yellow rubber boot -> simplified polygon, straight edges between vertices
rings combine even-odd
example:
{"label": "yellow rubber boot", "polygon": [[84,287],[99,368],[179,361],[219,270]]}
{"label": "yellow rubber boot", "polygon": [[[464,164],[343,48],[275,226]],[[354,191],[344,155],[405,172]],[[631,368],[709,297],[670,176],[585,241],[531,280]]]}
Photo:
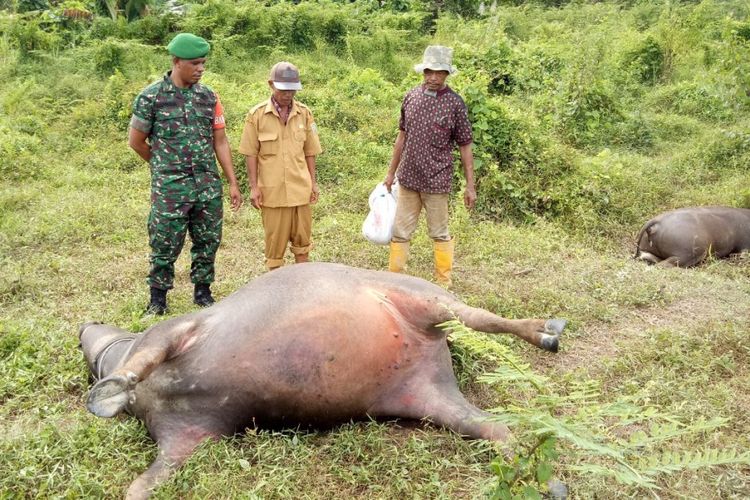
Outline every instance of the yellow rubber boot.
{"label": "yellow rubber boot", "polygon": [[402,273],[405,271],[409,253],[410,242],[390,242],[389,271],[393,272]]}
{"label": "yellow rubber boot", "polygon": [[448,241],[433,241],[435,272],[435,277],[438,282],[447,286],[451,286],[451,275],[453,263],[455,243],[455,238]]}

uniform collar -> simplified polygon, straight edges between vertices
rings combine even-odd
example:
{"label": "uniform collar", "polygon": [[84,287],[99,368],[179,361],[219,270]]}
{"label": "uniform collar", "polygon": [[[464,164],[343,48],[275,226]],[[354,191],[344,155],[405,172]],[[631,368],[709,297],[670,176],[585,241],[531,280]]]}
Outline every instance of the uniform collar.
{"label": "uniform collar", "polygon": [[445,94],[450,91],[451,91],[450,86],[446,85],[441,89],[435,92],[429,91],[427,90],[425,85],[423,84],[422,83],[421,88],[423,94],[432,97],[439,97]]}
{"label": "uniform collar", "polygon": [[[279,115],[270,97],[266,102],[264,113],[271,113],[278,117]],[[293,99],[292,104],[288,118],[290,118],[296,114],[299,113],[299,109],[297,101]]]}
{"label": "uniform collar", "polygon": [[171,70],[164,75],[162,86],[162,90],[169,93],[178,93],[181,91],[192,91],[194,92],[199,90],[201,85],[199,82],[188,87],[184,89],[177,87],[174,83],[171,77]]}

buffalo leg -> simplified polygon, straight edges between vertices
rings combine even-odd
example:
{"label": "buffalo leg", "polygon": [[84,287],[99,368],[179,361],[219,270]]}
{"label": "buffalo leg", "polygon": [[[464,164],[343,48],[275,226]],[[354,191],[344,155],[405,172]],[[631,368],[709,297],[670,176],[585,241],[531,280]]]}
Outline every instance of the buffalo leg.
{"label": "buffalo leg", "polygon": [[510,431],[506,425],[491,420],[493,415],[476,407],[467,401],[457,388],[447,392],[445,387],[427,392],[434,392],[425,403],[425,414],[422,418],[449,429],[463,436],[473,439],[483,439],[503,443],[508,442],[512,436]]}
{"label": "buffalo leg", "polygon": [[544,320],[538,319],[506,319],[483,309],[476,308],[457,302],[451,306],[451,311],[467,326],[477,331],[488,333],[508,333],[513,334],[535,346],[551,352],[557,352],[559,347],[559,338],[567,324],[567,320],[557,319]]}
{"label": "buffalo leg", "polygon": [[473,439],[484,439],[504,444],[512,438],[511,432],[505,424],[491,420],[493,415],[474,406],[466,400],[459,390],[452,370],[449,351],[446,349],[434,359],[437,369],[420,372],[405,384],[393,388],[368,411],[371,416],[398,417],[430,421],[435,424],[449,429],[463,436]]}
{"label": "buffalo leg", "polygon": [[675,256],[672,256],[668,258],[658,262],[657,264],[658,266],[667,268],[678,267],[680,266],[680,261],[679,257]]}
{"label": "buffalo leg", "polygon": [[[129,487],[126,496],[126,500],[140,500],[148,498],[156,487],[165,481],[190,457],[197,446],[206,439],[219,439],[222,433],[215,430],[207,430],[203,427],[194,425],[169,426],[162,429],[159,423],[153,423],[156,430],[152,429],[152,435],[156,435],[160,432],[170,434],[157,440],[159,450],[156,458],[150,467],[133,481]],[[166,422],[184,420],[184,414],[161,419]]]}
{"label": "buffalo leg", "polygon": [[156,325],[137,340],[138,344],[134,346],[132,355],[123,365],[112,373],[95,384],[90,391],[87,401],[87,409],[94,414],[101,417],[112,417],[124,410],[128,403],[133,404],[135,400],[135,385],[149,375],[153,369],[165,360],[176,356],[188,349],[198,340],[198,323],[192,320],[184,320],[176,319]]}

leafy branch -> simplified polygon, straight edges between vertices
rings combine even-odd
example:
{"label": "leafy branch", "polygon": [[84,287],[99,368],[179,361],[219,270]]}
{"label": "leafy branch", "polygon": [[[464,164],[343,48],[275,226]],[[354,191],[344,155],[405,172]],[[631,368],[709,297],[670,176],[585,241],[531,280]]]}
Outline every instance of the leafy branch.
{"label": "leafy branch", "polygon": [[[483,334],[478,334],[455,319],[442,324],[454,346],[480,359],[497,363],[494,369],[478,377],[479,382],[498,387],[513,387],[515,396],[523,400],[493,410],[496,419],[514,428],[517,438],[514,450],[517,455],[510,461],[500,456],[490,465],[498,480],[493,497],[499,499],[536,498],[550,488],[544,483],[552,477],[553,463],[562,471],[611,479],[620,484],[658,491],[657,480],[661,475],[731,464],[750,464],[750,452],[731,449],[706,448],[699,452],[676,450],[680,439],[712,432],[727,424],[727,418],[717,417],[686,422],[653,406],[642,405],[638,394],[618,396],[613,402],[606,402],[600,382],[567,376],[554,379],[533,372],[531,366],[513,353],[511,348]],[[556,447],[558,443],[565,447],[565,460],[559,464]]]}

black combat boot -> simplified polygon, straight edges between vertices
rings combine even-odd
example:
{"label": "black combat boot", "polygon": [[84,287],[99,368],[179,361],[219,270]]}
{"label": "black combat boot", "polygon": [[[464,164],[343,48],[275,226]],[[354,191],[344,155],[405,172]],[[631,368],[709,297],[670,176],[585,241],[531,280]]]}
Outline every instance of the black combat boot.
{"label": "black combat boot", "polygon": [[212,305],[215,301],[212,296],[210,288],[210,284],[196,284],[194,288],[194,303],[201,307],[207,307]]}
{"label": "black combat boot", "polygon": [[145,312],[146,314],[163,315],[167,312],[167,299],[166,301],[167,290],[163,290],[155,287],[150,287],[150,301],[147,307]]}

